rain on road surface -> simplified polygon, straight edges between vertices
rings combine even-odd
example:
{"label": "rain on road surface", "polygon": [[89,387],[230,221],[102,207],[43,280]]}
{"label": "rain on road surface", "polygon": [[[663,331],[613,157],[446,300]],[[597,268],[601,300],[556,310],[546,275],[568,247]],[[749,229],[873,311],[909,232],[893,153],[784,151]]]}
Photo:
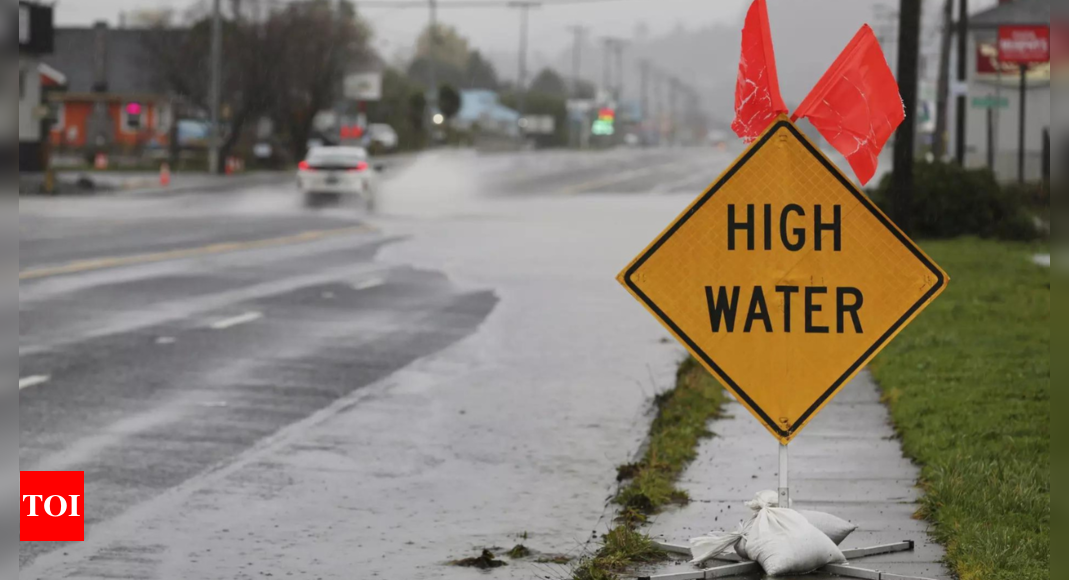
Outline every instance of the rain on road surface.
{"label": "rain on road surface", "polygon": [[[477,573],[442,565],[484,546],[513,544],[526,532],[525,545],[548,554],[580,555],[595,532],[608,529],[604,504],[614,482],[614,467],[634,454],[645,431],[647,399],[671,384],[680,352],[615,283],[615,272],[729,163],[732,155],[709,149],[480,155],[463,151],[431,152],[388,174],[374,217],[351,208],[305,211],[291,182],[221,193],[185,194],[147,199],[114,197],[20,200],[19,469],[86,471],[87,542],[80,544],[20,544],[21,578],[376,578],[470,578]],[[501,570],[498,577],[565,576],[566,567],[534,564]]]}

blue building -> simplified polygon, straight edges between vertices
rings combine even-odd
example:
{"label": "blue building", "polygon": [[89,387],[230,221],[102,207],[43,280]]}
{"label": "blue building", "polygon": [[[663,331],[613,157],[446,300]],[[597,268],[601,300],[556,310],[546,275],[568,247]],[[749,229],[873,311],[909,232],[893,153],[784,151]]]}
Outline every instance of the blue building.
{"label": "blue building", "polygon": [[513,137],[519,137],[519,122],[520,116],[518,112],[502,105],[496,92],[488,90],[462,90],[461,95],[461,108],[453,121],[453,125],[456,129],[464,131],[472,131],[476,129],[481,133]]}

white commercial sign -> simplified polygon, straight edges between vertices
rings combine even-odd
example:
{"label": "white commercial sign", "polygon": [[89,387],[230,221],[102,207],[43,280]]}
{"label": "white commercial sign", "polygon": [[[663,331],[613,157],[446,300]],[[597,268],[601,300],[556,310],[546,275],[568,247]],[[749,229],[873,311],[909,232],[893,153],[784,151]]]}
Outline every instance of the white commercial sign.
{"label": "white commercial sign", "polygon": [[354,73],[346,76],[344,83],[344,94],[345,98],[357,101],[377,101],[382,99],[382,74],[378,72],[367,72],[365,73]]}

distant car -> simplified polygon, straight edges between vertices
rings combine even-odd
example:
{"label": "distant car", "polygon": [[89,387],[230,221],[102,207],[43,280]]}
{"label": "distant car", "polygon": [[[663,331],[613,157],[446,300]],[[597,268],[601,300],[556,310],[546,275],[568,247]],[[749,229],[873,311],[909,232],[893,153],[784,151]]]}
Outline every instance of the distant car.
{"label": "distant car", "polygon": [[373,166],[366,150],[359,147],[342,147],[325,146],[311,149],[306,159],[298,165],[298,181],[299,187],[304,196],[305,206],[316,207],[330,203],[336,204],[349,199],[355,199],[363,202],[368,209],[373,209],[377,167]]}
{"label": "distant car", "polygon": [[385,150],[392,150],[397,148],[399,144],[399,138],[396,132],[390,125],[384,124],[369,124],[367,131],[368,146],[377,145]]}

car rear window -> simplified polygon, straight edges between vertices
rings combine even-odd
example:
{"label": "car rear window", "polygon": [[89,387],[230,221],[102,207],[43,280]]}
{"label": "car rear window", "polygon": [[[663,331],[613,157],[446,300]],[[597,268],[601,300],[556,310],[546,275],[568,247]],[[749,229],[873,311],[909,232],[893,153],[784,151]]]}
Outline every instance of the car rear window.
{"label": "car rear window", "polygon": [[347,168],[355,166],[362,161],[366,161],[366,155],[357,152],[314,151],[309,154],[308,161],[310,165],[317,167],[342,167]]}

